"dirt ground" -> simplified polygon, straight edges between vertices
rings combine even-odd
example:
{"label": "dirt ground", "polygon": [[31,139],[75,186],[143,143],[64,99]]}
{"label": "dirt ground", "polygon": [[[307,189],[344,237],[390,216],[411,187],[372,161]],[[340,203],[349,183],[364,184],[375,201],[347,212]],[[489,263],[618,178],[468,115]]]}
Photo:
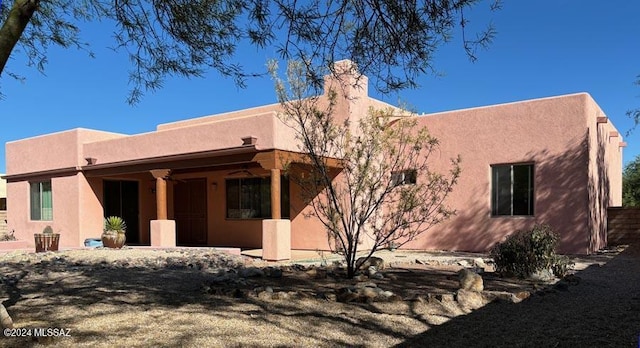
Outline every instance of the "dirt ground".
{"label": "dirt ground", "polygon": [[[378,275],[361,275],[358,280],[345,280],[341,269],[314,259],[300,264],[266,262],[204,249],[143,250],[139,249],[107,250],[83,250],[41,253],[12,253],[0,255],[1,299],[14,321],[15,329],[8,333],[11,337],[0,337],[0,347],[36,347],[48,345],[63,347],[246,347],[332,347],[336,346],[367,347],[413,346],[422,347],[515,347],[561,347],[565,346],[636,347],[640,333],[640,253],[636,247],[577,259],[575,277],[555,283],[501,278],[491,272],[490,262],[484,255],[405,252],[380,252],[387,265]],[[466,294],[458,291],[457,270],[485,262],[487,271],[483,275],[485,291],[480,294]],[[344,297],[354,291],[362,291],[366,297]]]}

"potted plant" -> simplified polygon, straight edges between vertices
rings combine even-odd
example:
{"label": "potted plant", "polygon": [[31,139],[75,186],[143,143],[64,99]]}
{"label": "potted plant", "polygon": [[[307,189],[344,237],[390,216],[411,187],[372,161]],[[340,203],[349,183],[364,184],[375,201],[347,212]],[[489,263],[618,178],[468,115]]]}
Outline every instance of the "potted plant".
{"label": "potted plant", "polygon": [[120,217],[116,216],[111,216],[106,218],[105,217],[103,233],[101,237],[104,247],[113,248],[121,248],[124,246],[126,239],[125,233],[126,231],[126,224],[124,220]]}
{"label": "potted plant", "polygon": [[53,233],[51,226],[46,226],[41,233],[34,233],[36,253],[37,252],[54,251],[58,251],[59,242],[60,234],[58,233]]}

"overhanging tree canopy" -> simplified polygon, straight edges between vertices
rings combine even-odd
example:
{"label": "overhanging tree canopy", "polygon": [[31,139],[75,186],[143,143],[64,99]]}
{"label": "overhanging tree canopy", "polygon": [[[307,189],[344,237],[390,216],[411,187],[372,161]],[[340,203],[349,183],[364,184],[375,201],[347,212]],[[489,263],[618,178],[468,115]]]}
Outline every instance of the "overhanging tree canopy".
{"label": "overhanging tree canopy", "polygon": [[[28,58],[26,64],[43,70],[47,59],[47,49],[52,46],[75,47],[89,51],[89,45],[81,40],[80,29],[83,22],[105,20],[114,22],[115,49],[127,51],[132,62],[130,103],[137,101],[144,91],[159,89],[165,76],[202,76],[206,70],[213,69],[234,79],[241,87],[246,78],[263,72],[246,71],[235,56],[237,46],[246,43],[259,47],[276,47],[281,58],[306,61],[309,75],[317,83],[322,82],[317,68],[330,66],[335,60],[348,59],[356,63],[361,73],[372,77],[378,90],[387,91],[416,86],[416,77],[433,70],[432,61],[435,50],[442,44],[450,40],[455,29],[462,29],[462,47],[473,61],[477,47],[487,46],[495,32],[490,25],[479,32],[467,33],[467,12],[483,1],[477,0],[425,0],[412,2],[389,0],[131,0],[14,0],[4,1],[0,13],[0,75],[16,45],[20,46]],[[491,0],[486,3],[491,11],[499,8],[499,0]]]}

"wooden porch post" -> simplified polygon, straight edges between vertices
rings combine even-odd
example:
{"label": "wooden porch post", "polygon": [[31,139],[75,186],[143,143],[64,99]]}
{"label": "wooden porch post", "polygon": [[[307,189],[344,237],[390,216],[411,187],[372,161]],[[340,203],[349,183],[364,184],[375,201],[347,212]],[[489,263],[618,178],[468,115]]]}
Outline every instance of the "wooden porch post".
{"label": "wooden porch post", "polygon": [[281,219],[281,190],[280,169],[271,169],[271,198],[270,196],[271,204],[271,211],[272,219]]}
{"label": "wooden porch post", "polygon": [[151,170],[151,173],[156,180],[156,200],[157,220],[167,220],[167,195],[166,180],[169,176],[170,170],[166,169],[159,169],[155,170]]}

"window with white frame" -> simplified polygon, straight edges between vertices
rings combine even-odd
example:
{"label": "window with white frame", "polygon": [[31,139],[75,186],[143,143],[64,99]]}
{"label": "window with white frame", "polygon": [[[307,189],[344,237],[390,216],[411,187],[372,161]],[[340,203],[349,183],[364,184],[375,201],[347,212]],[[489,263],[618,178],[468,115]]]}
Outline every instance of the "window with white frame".
{"label": "window with white frame", "polygon": [[534,168],[533,164],[512,164],[508,165],[495,165],[491,166],[492,174],[492,216],[530,216],[534,215]]}
{"label": "window with white frame", "polygon": [[30,182],[30,206],[31,220],[48,221],[53,220],[52,195],[52,187],[50,179],[49,181]]}
{"label": "window with white frame", "polygon": [[391,177],[392,186],[396,186],[412,184],[416,184],[417,180],[417,172],[414,168],[410,170],[407,170],[392,172]]}

